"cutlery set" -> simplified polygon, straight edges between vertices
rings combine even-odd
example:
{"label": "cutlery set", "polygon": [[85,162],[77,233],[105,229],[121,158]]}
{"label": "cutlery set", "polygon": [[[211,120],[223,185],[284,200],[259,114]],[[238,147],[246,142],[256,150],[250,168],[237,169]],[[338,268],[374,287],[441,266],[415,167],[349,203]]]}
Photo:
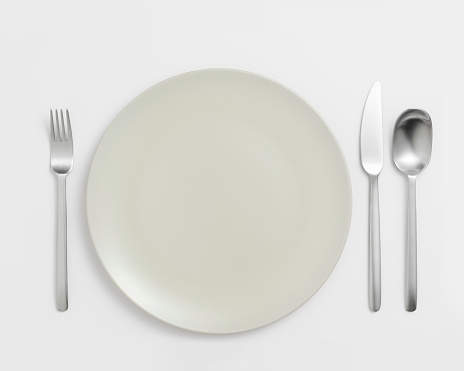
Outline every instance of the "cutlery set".
{"label": "cutlery set", "polygon": [[[401,114],[396,121],[393,136],[393,160],[397,167],[408,176],[409,187],[408,198],[408,240],[406,258],[406,285],[405,306],[406,310],[411,312],[416,310],[417,302],[417,235],[416,212],[416,179],[419,174],[428,164],[430,160],[432,147],[432,121],[427,112],[419,109],[408,109]],[[360,141],[361,162],[364,169],[369,176],[370,183],[369,204],[369,258],[368,262],[369,302],[370,309],[375,312],[379,310],[381,305],[381,266],[380,221],[378,185],[378,177],[383,167],[383,146],[381,88],[380,82],[376,82],[372,87],[366,101],[362,118]]]}
{"label": "cutlery set", "polygon": [[[179,75],[153,87],[131,102],[115,120],[101,141],[91,166],[87,189],[87,216],[91,235],[101,262],[112,279],[132,301],[152,315],[180,328],[209,333],[231,333],[245,331],[269,324],[289,314],[309,299],[324,283],[338,262],[348,234],[351,216],[351,187],[348,170],[341,148],[322,117],[306,102],[287,88],[267,78],[243,71],[216,69],[196,71]],[[393,156],[396,166],[409,177],[406,310],[415,311],[417,299],[417,248],[415,184],[417,176],[429,163],[432,145],[432,122],[427,112],[416,109],[404,111],[396,122],[393,139]],[[371,87],[362,115],[360,149],[362,166],[369,177],[369,255],[368,280],[369,308],[377,312],[381,305],[381,246],[378,179],[383,166],[383,147],[381,85],[377,82]],[[50,110],[50,166],[57,178],[57,230],[56,305],[59,312],[68,310],[67,254],[66,178],[73,168],[73,139],[69,111]]]}

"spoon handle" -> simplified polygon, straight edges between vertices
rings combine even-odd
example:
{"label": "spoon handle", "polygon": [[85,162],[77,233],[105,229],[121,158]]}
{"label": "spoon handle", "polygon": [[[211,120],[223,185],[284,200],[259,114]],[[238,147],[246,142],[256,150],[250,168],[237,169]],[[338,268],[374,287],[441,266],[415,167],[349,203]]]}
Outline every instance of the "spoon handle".
{"label": "spoon handle", "polygon": [[378,175],[369,175],[370,183],[369,217],[369,306],[372,311],[377,311],[380,309],[381,301],[381,258],[380,235],[380,223],[379,202],[378,179]]}
{"label": "spoon handle", "polygon": [[417,236],[416,213],[416,176],[408,176],[409,182],[408,207],[408,241],[406,261],[406,310],[411,312],[416,310],[417,302]]}

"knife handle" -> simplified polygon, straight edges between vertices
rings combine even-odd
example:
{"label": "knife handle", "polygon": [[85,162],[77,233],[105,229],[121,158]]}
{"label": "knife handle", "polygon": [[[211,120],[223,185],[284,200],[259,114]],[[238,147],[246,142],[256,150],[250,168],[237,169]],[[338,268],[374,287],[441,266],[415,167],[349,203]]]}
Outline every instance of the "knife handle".
{"label": "knife handle", "polygon": [[379,310],[381,303],[381,258],[380,235],[380,223],[379,202],[378,179],[378,175],[369,175],[370,183],[369,214],[369,306],[371,310],[375,312]]}

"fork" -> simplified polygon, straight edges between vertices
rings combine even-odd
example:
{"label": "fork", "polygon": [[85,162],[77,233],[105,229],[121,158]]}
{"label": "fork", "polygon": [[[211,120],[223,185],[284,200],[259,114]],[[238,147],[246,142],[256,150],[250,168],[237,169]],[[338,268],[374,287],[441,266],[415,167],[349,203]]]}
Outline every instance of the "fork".
{"label": "fork", "polygon": [[52,171],[56,174],[57,178],[57,256],[56,287],[56,303],[58,311],[66,311],[68,307],[67,261],[67,221],[66,198],[66,177],[71,172],[73,165],[73,142],[70,119],[68,110],[66,110],[67,124],[65,125],[62,109],[60,111],[61,121],[58,114],[58,110],[55,110],[55,121],[52,110],[50,110],[50,162]]}

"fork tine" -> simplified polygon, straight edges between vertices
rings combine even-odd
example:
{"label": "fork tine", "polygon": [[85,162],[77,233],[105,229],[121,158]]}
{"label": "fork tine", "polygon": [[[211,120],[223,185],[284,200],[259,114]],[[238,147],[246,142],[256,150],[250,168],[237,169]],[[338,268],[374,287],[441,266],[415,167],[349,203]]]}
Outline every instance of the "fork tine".
{"label": "fork tine", "polygon": [[68,140],[68,136],[65,129],[66,124],[65,123],[63,114],[63,110],[61,108],[60,112],[61,116],[61,123],[63,138],[64,141],[66,141]]}
{"label": "fork tine", "polygon": [[62,130],[62,126],[59,119],[58,110],[55,109],[55,116],[57,127],[57,132],[58,140],[61,141],[63,140]]}
{"label": "fork tine", "polygon": [[67,109],[66,108],[67,124],[67,128],[68,138],[71,142],[73,138],[72,137],[72,132],[70,120],[69,113]]}
{"label": "fork tine", "polygon": [[51,140],[56,141],[56,135],[54,125],[53,117],[53,113],[51,109],[50,110],[50,130]]}

